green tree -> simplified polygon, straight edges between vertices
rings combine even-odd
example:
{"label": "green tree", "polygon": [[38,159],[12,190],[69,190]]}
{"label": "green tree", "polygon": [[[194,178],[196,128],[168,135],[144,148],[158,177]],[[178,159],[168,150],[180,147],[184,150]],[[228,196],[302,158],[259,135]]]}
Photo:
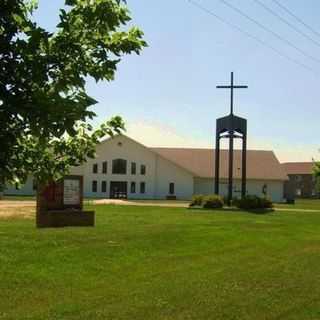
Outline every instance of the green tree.
{"label": "green tree", "polygon": [[315,183],[316,191],[319,196],[320,192],[320,162],[316,162],[314,161],[313,173],[315,178]]}
{"label": "green tree", "polygon": [[95,146],[104,135],[112,135],[121,131],[125,127],[120,117],[112,118],[95,131],[86,123],[96,115],[89,108],[98,102],[88,95],[85,90],[86,80],[91,77],[98,81],[113,81],[118,64],[124,55],[134,53],[139,54],[146,45],[142,31],[135,27],[125,28],[131,18],[124,0],[65,0],[65,6],[60,11],[60,20],[55,32],[51,33],[38,26],[33,19],[33,13],[37,6],[37,2],[33,0],[2,0],[0,15],[0,186],[10,183],[22,184],[31,172],[41,181],[52,179],[58,179],[68,171],[71,166],[83,163],[87,157],[93,157]]}

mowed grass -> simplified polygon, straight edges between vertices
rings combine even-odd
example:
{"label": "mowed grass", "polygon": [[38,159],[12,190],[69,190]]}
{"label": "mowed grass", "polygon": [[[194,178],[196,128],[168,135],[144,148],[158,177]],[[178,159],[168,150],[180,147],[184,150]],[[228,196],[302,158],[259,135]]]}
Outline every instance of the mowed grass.
{"label": "mowed grass", "polygon": [[262,215],[239,212],[211,212],[174,208],[113,206],[94,206],[97,216],[95,228],[35,229],[33,219],[0,218],[0,319],[182,319],[320,319],[320,213],[310,213],[278,212]]}
{"label": "mowed grass", "polygon": [[1,199],[8,201],[30,201],[34,200],[34,201],[36,200],[36,196],[28,195],[6,195]]}
{"label": "mowed grass", "polygon": [[295,204],[275,204],[275,206],[280,208],[299,209],[304,209],[319,210],[320,212],[320,199],[296,199],[295,202]]}

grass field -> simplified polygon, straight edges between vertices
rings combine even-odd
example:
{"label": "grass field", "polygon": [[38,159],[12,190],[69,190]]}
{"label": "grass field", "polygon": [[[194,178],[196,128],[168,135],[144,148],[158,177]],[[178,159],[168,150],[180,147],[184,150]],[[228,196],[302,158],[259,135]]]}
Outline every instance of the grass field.
{"label": "grass field", "polygon": [[32,218],[0,218],[0,319],[156,319],[320,319],[320,213],[277,212],[261,215],[247,213],[196,211],[180,208],[112,206],[95,206],[98,225],[94,228],[75,228],[36,230]]}
{"label": "grass field", "polygon": [[26,195],[27,196],[21,195],[16,195],[18,196],[10,195],[5,195],[4,197],[3,195],[3,200],[10,201],[23,201],[36,200],[36,196]]}
{"label": "grass field", "polygon": [[305,209],[320,210],[320,199],[296,199],[295,203],[294,205],[290,204],[276,204],[276,207],[282,208],[297,209]]}

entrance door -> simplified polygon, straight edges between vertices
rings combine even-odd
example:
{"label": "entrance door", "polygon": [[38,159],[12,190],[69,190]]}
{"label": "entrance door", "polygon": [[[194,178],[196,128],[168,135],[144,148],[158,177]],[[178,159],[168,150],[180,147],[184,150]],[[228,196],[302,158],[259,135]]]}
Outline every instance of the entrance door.
{"label": "entrance door", "polygon": [[111,181],[110,184],[110,198],[113,199],[126,199],[127,197],[127,182]]}

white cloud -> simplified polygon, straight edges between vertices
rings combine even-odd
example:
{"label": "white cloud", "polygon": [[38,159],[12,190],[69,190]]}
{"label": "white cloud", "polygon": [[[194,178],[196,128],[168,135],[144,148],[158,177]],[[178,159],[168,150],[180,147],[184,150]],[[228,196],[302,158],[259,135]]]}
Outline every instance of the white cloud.
{"label": "white cloud", "polygon": [[127,130],[126,134],[130,137],[147,146],[154,147],[189,147],[206,148],[211,146],[204,141],[194,139],[190,136],[182,135],[178,133],[175,129],[169,126],[154,122],[139,121],[134,123],[130,122],[127,125]]}
{"label": "white cloud", "polygon": [[298,144],[294,141],[291,143],[286,142],[277,140],[269,140],[261,138],[254,138],[249,140],[248,146],[250,149],[265,150],[273,150],[278,158],[280,162],[302,162],[306,161],[309,162],[314,159],[319,161],[320,155],[319,149],[320,147],[320,142],[319,145],[302,144]]}
{"label": "white cloud", "polygon": [[[208,137],[208,139],[197,139],[189,135],[181,134],[174,128],[157,122],[145,121],[141,121],[137,122],[128,122],[126,134],[132,138],[147,146],[154,147],[175,147],[212,148],[213,146],[214,137]],[[249,137],[248,142],[248,149],[263,150],[273,150],[278,158],[280,162],[301,161],[310,161],[314,158],[318,160],[320,159],[320,154],[319,150],[320,146],[308,145],[300,145],[295,143],[289,144],[285,142],[274,141],[262,138],[253,138]],[[225,139],[220,146],[223,148],[228,148],[228,143]],[[241,146],[239,141],[235,141],[235,148],[240,148]]]}

